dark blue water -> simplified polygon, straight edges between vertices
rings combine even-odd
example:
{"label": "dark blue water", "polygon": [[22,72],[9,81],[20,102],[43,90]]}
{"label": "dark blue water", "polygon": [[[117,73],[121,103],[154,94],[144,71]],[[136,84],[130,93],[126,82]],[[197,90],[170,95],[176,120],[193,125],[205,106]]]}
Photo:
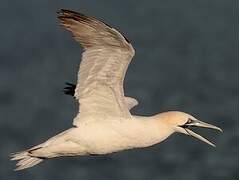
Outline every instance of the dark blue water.
{"label": "dark blue water", "polygon": [[[145,0],[97,1],[89,0],[49,1],[45,0],[37,1],[24,0],[18,1],[1,0],[0,5],[0,136],[1,143],[0,150],[0,180],[50,180],[54,179],[85,180],[154,180],[159,179],[170,180],[174,179],[207,180],[235,180],[239,178],[239,42],[239,1],[233,0],[205,0],[200,1],[178,0]],[[133,44],[136,50],[136,55],[129,68],[125,82],[125,95],[137,98],[141,104],[133,110],[135,114],[149,115],[168,110],[178,110],[190,113],[202,120],[218,125],[224,129],[224,134],[203,130],[199,132],[218,144],[215,149],[194,139],[181,135],[174,135],[162,143],[153,147],[140,150],[132,150],[99,157],[85,157],[65,158],[46,161],[38,166],[21,172],[13,172],[14,163],[9,161],[9,154],[29,147],[39,143],[71,126],[72,120],[78,109],[77,105],[71,97],[63,95],[61,91],[66,81],[75,82],[80,59],[81,49],[68,32],[58,25],[55,12],[60,8],[67,8],[98,17],[123,32]]]}

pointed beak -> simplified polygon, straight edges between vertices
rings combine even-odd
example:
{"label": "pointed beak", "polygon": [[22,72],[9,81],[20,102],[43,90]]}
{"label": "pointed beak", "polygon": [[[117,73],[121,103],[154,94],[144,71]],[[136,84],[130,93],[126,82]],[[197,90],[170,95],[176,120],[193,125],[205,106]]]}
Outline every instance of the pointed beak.
{"label": "pointed beak", "polygon": [[179,127],[183,128],[183,131],[179,131],[190,136],[192,136],[214,147],[215,147],[215,144],[214,144],[205,138],[189,129],[191,127],[197,127],[208,128],[217,130],[221,132],[223,132],[222,129],[214,125],[209,124],[198,120],[196,119],[189,119],[188,122],[181,126]]}

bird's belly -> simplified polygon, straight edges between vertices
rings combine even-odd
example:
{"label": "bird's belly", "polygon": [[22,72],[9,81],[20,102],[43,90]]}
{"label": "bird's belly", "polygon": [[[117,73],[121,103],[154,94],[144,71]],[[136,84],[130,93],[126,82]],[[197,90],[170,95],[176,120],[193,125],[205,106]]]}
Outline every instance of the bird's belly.
{"label": "bird's belly", "polygon": [[132,147],[131,142],[128,138],[125,138],[121,135],[117,133],[108,131],[106,132],[95,133],[94,136],[86,136],[83,138],[85,141],[85,145],[88,153],[91,154],[106,154],[123,150],[128,149],[129,149]]}
{"label": "bird's belly", "polygon": [[132,125],[133,129],[128,123],[126,127],[122,124],[105,125],[99,124],[101,125],[94,124],[94,126],[81,127],[78,131],[80,132],[78,139],[79,142],[84,145],[85,148],[89,154],[106,154],[123,150],[129,149],[149,146],[154,144],[157,143],[155,139],[150,139],[146,134],[145,129],[133,126]]}

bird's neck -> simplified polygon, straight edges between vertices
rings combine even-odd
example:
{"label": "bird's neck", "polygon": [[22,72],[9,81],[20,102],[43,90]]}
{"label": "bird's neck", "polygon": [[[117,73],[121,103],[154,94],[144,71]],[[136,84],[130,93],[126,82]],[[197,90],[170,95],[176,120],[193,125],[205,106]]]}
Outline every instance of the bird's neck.
{"label": "bird's neck", "polygon": [[141,142],[137,145],[140,147],[145,147],[153,145],[159,143],[164,140],[174,132],[171,128],[167,126],[163,117],[161,118],[157,116],[146,117],[138,116],[134,116],[135,121],[137,121],[139,127],[138,128],[139,132],[138,133],[138,139],[141,139],[137,142]]}

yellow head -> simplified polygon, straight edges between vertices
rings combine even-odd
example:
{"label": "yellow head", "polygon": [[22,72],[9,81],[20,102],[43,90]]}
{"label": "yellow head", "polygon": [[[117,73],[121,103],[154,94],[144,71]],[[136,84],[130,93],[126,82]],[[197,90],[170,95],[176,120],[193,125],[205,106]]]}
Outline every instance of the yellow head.
{"label": "yellow head", "polygon": [[163,113],[162,113],[156,116],[170,129],[174,132],[182,133],[187,135],[192,136],[200,140],[213,146],[215,146],[214,144],[209,141],[205,138],[197,134],[191,130],[190,131],[190,127],[198,127],[215,129],[222,132],[222,131],[223,130],[216,126],[200,121],[191,115],[188,114],[183,112],[175,111],[171,111]]}

